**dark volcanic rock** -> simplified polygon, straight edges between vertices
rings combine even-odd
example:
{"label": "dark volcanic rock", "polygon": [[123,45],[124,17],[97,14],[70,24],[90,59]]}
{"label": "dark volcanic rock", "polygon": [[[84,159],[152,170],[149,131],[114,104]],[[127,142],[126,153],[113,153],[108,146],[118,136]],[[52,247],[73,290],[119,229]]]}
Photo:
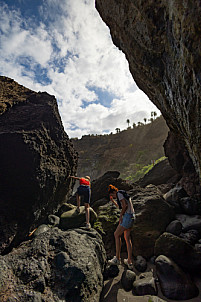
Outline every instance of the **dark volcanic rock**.
{"label": "dark volcanic rock", "polygon": [[145,258],[139,255],[139,257],[138,255],[134,261],[134,265],[136,269],[140,272],[145,272],[147,268],[147,262]]}
{"label": "dark volcanic rock", "polygon": [[0,249],[1,251],[12,243],[11,246],[15,246],[36,226],[42,223],[49,214],[54,214],[57,210],[60,204],[64,202],[67,197],[71,192],[71,181],[67,179],[67,175],[75,173],[77,165],[77,154],[74,150],[73,146],[63,128],[59,114],[56,99],[46,93],[37,93],[25,88],[9,78],[4,77],[0,77],[1,98],[0,133],[0,211],[1,228],[0,230],[1,236]]}
{"label": "dark volcanic rock", "polygon": [[157,240],[155,246],[155,254],[156,256],[163,255],[167,257],[172,259],[174,261],[180,266],[186,270],[190,271],[190,272],[194,271],[198,271],[198,273],[201,269],[201,253],[198,251],[191,245],[181,238],[178,237],[172,234],[164,232]]}
{"label": "dark volcanic rock", "polygon": [[134,272],[130,270],[125,270],[122,275],[121,280],[122,287],[123,287],[125,291],[129,291],[131,290],[133,286],[133,282],[136,280],[136,276],[135,272]]}
{"label": "dark volcanic rock", "polygon": [[179,220],[182,224],[184,233],[185,232],[195,229],[201,233],[201,216],[199,215],[193,215],[191,216],[183,214],[177,214],[176,216],[177,220]]}
{"label": "dark volcanic rock", "polygon": [[133,284],[133,292],[137,295],[141,296],[148,295],[154,295],[156,296],[158,291],[157,288],[155,281],[156,280],[152,277],[144,277],[146,278],[136,280]]}
{"label": "dark volcanic rock", "polygon": [[167,230],[165,231],[178,236],[181,232],[182,230],[182,224],[181,222],[177,220],[173,220],[167,227],[166,229]]}
{"label": "dark volcanic rock", "polygon": [[201,10],[200,1],[196,0],[191,3],[186,0],[179,0],[173,3],[170,1],[159,1],[151,0],[145,1],[137,0],[133,1],[113,0],[96,0],[96,7],[102,18],[109,27],[114,44],[124,52],[128,61],[131,73],[137,84],[149,97],[152,102],[159,108],[169,127],[174,133],[184,141],[197,172],[201,175],[201,161],[200,102],[201,88],[200,81],[201,77],[200,68],[201,51],[200,36],[200,20]]}
{"label": "dark volcanic rock", "polygon": [[165,159],[154,166],[143,178],[139,179],[136,183],[143,187],[145,187],[150,184],[157,185],[159,185],[178,181],[180,176],[177,173],[170,165],[167,159]]}
{"label": "dark volcanic rock", "polygon": [[38,236],[31,241],[24,243],[7,255],[0,257],[0,284],[1,302],[14,301],[19,301],[23,302],[32,301],[40,301],[57,302],[62,301],[75,302],[88,301],[90,302],[99,301],[100,293],[102,289],[103,279],[102,275],[106,258],[102,240],[99,234],[94,230],[87,231],[83,229],[77,229],[64,232],[57,228],[53,228]]}
{"label": "dark volcanic rock", "polygon": [[128,184],[128,183],[120,178],[118,178],[120,174],[118,171],[109,171],[97,179],[92,182],[91,187],[92,190],[91,201],[92,206],[94,202],[103,198],[107,198],[109,202],[108,188],[109,184],[115,185],[119,190],[125,190],[127,191],[133,188],[133,186]]}
{"label": "dark volcanic rock", "polygon": [[192,281],[189,275],[185,273],[179,268],[177,264],[167,257],[161,255],[155,260],[156,266],[156,272],[159,279],[160,285],[164,296],[170,299],[179,300],[186,300],[191,299],[197,296],[199,292],[198,288],[196,286]]}
{"label": "dark volcanic rock", "polygon": [[180,186],[182,186],[188,194],[190,196],[194,195],[198,195],[198,199],[200,198],[201,194],[201,189],[199,179],[199,177],[195,170],[192,160],[189,155],[189,153],[186,148],[184,142],[176,135],[172,133],[174,132],[169,132],[166,140],[164,144],[164,149],[166,157],[167,156],[171,166],[180,174],[182,175],[182,177],[179,182]]}
{"label": "dark volcanic rock", "polygon": [[132,230],[131,235],[133,242],[134,247],[133,252],[135,256],[140,255],[147,259],[148,259],[154,255],[154,247],[156,239],[164,232],[168,224],[172,221],[174,216],[174,212],[172,208],[169,204],[165,202],[161,195],[161,192],[154,186],[150,186],[136,190],[135,194],[133,191],[134,196],[132,196],[132,199],[136,213],[136,221],[134,225]]}

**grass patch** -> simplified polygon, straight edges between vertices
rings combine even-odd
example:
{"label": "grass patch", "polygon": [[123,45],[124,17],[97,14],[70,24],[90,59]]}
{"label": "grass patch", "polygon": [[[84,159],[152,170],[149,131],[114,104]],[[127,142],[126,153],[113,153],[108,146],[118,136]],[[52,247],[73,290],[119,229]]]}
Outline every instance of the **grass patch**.
{"label": "grass patch", "polygon": [[[134,182],[138,180],[144,176],[146,174],[153,168],[153,164],[149,164],[151,165],[147,165],[141,168],[136,172],[125,178],[125,179],[129,181]],[[155,165],[160,162],[166,159],[166,157],[164,156],[155,161]]]}

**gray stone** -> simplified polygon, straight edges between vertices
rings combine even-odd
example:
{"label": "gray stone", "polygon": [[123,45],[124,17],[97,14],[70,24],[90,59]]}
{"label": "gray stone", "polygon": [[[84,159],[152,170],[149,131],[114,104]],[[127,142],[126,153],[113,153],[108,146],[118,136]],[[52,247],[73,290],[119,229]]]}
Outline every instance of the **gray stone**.
{"label": "gray stone", "polygon": [[[86,221],[85,207],[83,206],[80,207],[80,211],[79,214],[76,210],[76,207],[75,207],[71,210],[63,213],[60,218],[60,228],[64,229],[65,230],[73,228],[78,228],[76,227],[84,226]],[[94,210],[90,207],[90,222],[93,223],[97,217],[97,215]]]}
{"label": "gray stone", "polygon": [[58,212],[58,216],[60,216],[65,212],[69,211],[75,208],[75,205],[68,203],[63,203],[59,209]]}
{"label": "gray stone", "polygon": [[199,231],[200,233],[201,229],[201,215],[193,215],[191,216],[183,214],[177,214],[176,216],[177,220],[179,220],[182,224],[184,233],[185,232],[194,229]]}
{"label": "gray stone", "polygon": [[185,191],[182,187],[178,186],[175,187],[165,194],[164,193],[164,198],[166,201],[171,203],[172,202],[178,202],[182,197],[186,197],[187,195]]}
{"label": "gray stone", "polygon": [[183,239],[190,244],[193,245],[198,241],[199,237],[200,236],[198,231],[196,230],[189,230],[189,231],[185,233],[181,233],[179,237]]}
{"label": "gray stone", "polygon": [[78,229],[66,231],[62,231],[57,228],[51,228],[47,231],[37,236],[31,241],[25,242],[6,256],[0,256],[0,291],[2,296],[6,294],[6,301],[14,301],[12,297],[17,297],[19,301],[46,301],[50,302],[69,301],[86,301],[93,302],[99,300],[103,284],[103,272],[106,260],[106,256],[102,240],[99,234],[94,230]]}
{"label": "gray stone", "polygon": [[123,286],[124,290],[129,291],[131,290],[133,286],[133,282],[136,280],[136,276],[135,272],[134,272],[130,270],[125,270],[122,275],[121,280],[122,288]]}
{"label": "gray stone", "polygon": [[149,295],[157,295],[157,289],[154,278],[152,277],[147,277],[140,279],[136,280],[133,284],[133,290],[135,294],[140,296]]}
{"label": "gray stone", "polygon": [[181,232],[182,230],[182,225],[180,221],[176,220],[172,221],[168,226],[167,225],[166,232],[169,232],[170,233],[178,236]]}
{"label": "gray stone", "polygon": [[154,186],[147,186],[146,188],[136,189],[136,190],[132,199],[136,213],[136,221],[133,227],[131,234],[132,240],[135,245],[133,252],[135,257],[136,256],[140,255],[147,259],[148,259],[154,255],[154,248],[155,242],[161,233],[165,231],[166,227],[173,219],[175,214],[172,207],[166,202],[164,200],[160,191]]}
{"label": "gray stone", "polygon": [[155,254],[156,256],[163,255],[168,257],[169,258],[173,259],[177,264],[183,268],[188,271],[200,271],[201,269],[201,253],[197,251],[194,247],[181,238],[172,234],[168,233],[163,233],[157,240],[155,246]]}
{"label": "gray stone", "polygon": [[182,208],[184,213],[188,215],[194,215],[198,214],[201,215],[201,210],[200,201],[197,200],[189,197],[185,197],[180,200],[181,209]]}
{"label": "gray stone", "polygon": [[199,252],[201,253],[201,243],[197,243],[199,244],[195,244],[195,249]]}
{"label": "gray stone", "polygon": [[199,291],[195,284],[192,281],[189,275],[188,274],[183,272],[181,268],[179,268],[179,266],[166,256],[160,255],[156,260],[156,272],[159,279],[160,284],[163,295],[169,299],[178,300],[185,300],[192,299],[198,295]]}
{"label": "gray stone", "polygon": [[54,226],[58,226],[60,222],[60,218],[58,216],[54,215],[49,215],[48,217],[48,221],[50,225]]}
{"label": "gray stone", "polygon": [[136,257],[134,261],[134,267],[140,272],[145,272],[147,268],[147,262],[145,258],[139,255],[139,256]]}
{"label": "gray stone", "polygon": [[36,237],[45,232],[49,230],[50,229],[47,225],[43,224],[39,226],[33,234],[33,237]]}
{"label": "gray stone", "polygon": [[111,265],[107,267],[104,272],[104,279],[110,278],[114,278],[114,277],[118,276],[119,272],[119,267],[116,265]]}

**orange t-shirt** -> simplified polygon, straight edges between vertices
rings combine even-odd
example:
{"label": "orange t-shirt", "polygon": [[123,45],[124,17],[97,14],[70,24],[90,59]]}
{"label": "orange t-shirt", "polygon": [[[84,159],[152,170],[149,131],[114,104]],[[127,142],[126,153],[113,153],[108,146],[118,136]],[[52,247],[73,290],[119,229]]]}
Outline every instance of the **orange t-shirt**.
{"label": "orange t-shirt", "polygon": [[90,184],[91,183],[87,180],[83,178],[82,177],[79,181],[80,185],[84,185],[89,186]]}

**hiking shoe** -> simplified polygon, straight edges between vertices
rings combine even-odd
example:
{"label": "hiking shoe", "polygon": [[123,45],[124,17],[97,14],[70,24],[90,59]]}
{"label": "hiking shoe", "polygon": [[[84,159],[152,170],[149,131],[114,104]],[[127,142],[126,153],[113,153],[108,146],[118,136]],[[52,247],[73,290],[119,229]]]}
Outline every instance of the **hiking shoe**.
{"label": "hiking shoe", "polygon": [[80,213],[80,208],[77,207],[76,210],[77,213]]}
{"label": "hiking shoe", "polygon": [[132,263],[130,264],[128,263],[128,259],[124,259],[124,263],[128,268],[128,269],[132,270],[133,268],[133,264]]}
{"label": "hiking shoe", "polygon": [[120,259],[119,261],[115,255],[111,260],[108,261],[108,264],[113,265],[118,265],[116,266],[120,265],[121,261],[120,263]]}
{"label": "hiking shoe", "polygon": [[86,223],[86,228],[89,229],[91,228],[91,224],[90,223]]}

